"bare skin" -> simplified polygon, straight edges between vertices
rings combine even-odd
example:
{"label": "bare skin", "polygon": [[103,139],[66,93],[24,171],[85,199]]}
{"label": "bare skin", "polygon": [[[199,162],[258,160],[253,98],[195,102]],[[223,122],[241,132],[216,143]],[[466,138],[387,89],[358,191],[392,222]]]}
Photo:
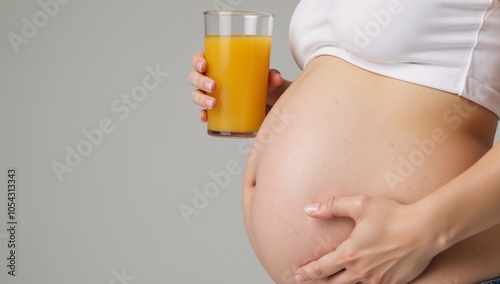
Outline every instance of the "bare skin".
{"label": "bare skin", "polygon": [[[254,142],[254,148],[249,158],[244,178],[243,193],[244,218],[249,238],[257,257],[276,283],[295,283],[294,275],[299,267],[336,249],[352,232],[355,224],[351,218],[314,219],[306,215],[303,210],[305,204],[320,202],[334,196],[349,196],[362,195],[393,200],[399,204],[412,204],[433,192],[469,168],[491,148],[496,127],[497,119],[491,112],[455,95],[385,77],[363,70],[334,57],[322,56],[313,60],[294,82],[286,90],[270,111]],[[500,265],[495,259],[500,253],[497,241],[500,237],[500,227],[491,227],[448,248],[432,259],[432,252],[423,249],[419,267],[413,267],[407,272],[408,282],[418,276],[412,283],[475,283],[498,276]],[[193,58],[193,65],[199,70],[190,75],[190,82],[198,88],[192,96],[194,102],[206,107],[213,106],[203,87],[210,79],[202,75],[203,69],[196,63],[203,62],[201,53]],[[270,86],[283,89],[280,77],[270,75]],[[405,228],[408,238],[414,235],[412,231],[425,225],[413,227],[411,222]],[[331,277],[304,283],[352,283],[348,282],[331,282]],[[206,120],[206,112],[200,111],[200,120]],[[418,219],[418,216],[403,216],[409,220]],[[277,96],[269,96],[274,102]]]}

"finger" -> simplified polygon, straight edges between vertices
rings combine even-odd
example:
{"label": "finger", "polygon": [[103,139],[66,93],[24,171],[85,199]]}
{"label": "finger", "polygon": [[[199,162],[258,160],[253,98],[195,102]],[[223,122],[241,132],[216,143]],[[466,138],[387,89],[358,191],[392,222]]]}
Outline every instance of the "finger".
{"label": "finger", "polygon": [[196,52],[194,56],[192,58],[192,66],[199,72],[203,73],[206,71],[207,67],[207,63],[205,59],[205,55],[204,52],[200,51],[198,52]]}
{"label": "finger", "polygon": [[285,81],[283,77],[281,75],[278,70],[274,69],[269,70],[268,84],[267,93],[266,104],[269,106],[273,106],[279,98],[283,92],[283,85]]}
{"label": "finger", "polygon": [[362,214],[363,210],[371,200],[369,196],[359,195],[361,196],[341,197],[332,197],[320,203],[314,204],[310,204],[305,207],[305,212],[312,217],[316,218],[327,219],[338,217],[348,217],[354,220],[354,221],[358,221]]}
{"label": "finger", "polygon": [[216,100],[212,97],[206,94],[200,90],[194,90],[191,95],[191,100],[196,104],[209,109],[213,109],[217,105]]}
{"label": "finger", "polygon": [[208,117],[207,114],[207,110],[203,109],[204,110],[200,110],[199,115],[199,117],[200,121],[205,122],[207,122]]}
{"label": "finger", "polygon": [[335,198],[337,199],[332,209],[333,214],[339,217],[348,217],[352,219],[357,223],[362,217],[366,207],[372,202],[372,198],[368,196],[364,195],[360,195],[356,196]]}
{"label": "finger", "polygon": [[362,278],[354,277],[347,269],[329,277],[328,280],[328,284],[347,284],[368,283],[373,283],[371,282],[367,282],[361,281],[364,279]]}
{"label": "finger", "polygon": [[195,88],[208,92],[212,92],[216,89],[216,85],[214,81],[210,78],[196,71],[192,71],[189,75],[188,79],[189,83],[195,87]]}
{"label": "finger", "polygon": [[270,88],[274,88],[278,87],[282,84],[284,80],[279,71],[275,69],[271,69],[269,72],[268,87]]}
{"label": "finger", "polygon": [[296,272],[295,276],[296,280],[300,282],[303,281],[323,279],[326,278],[343,270],[344,268],[339,260],[338,252],[334,251],[327,254],[323,256],[317,260],[311,262],[299,268]]}

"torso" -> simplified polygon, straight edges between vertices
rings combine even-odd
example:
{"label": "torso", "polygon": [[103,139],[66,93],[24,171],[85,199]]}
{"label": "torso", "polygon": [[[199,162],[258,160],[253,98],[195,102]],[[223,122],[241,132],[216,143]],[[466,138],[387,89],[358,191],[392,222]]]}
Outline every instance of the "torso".
{"label": "torso", "polygon": [[[249,158],[245,175],[243,198],[245,221],[249,238],[258,257],[276,283],[293,283],[293,273],[299,266],[332,250],[350,234],[354,224],[350,219],[316,220],[307,216],[302,209],[306,204],[319,202],[330,196],[342,196],[363,194],[394,199],[404,203],[413,202],[432,192],[468,168],[491,148],[497,121],[493,113],[456,95],[378,75],[364,70],[331,56],[320,56],[313,60],[277,102],[262,125]],[[496,244],[500,236],[500,228],[494,228],[450,248],[437,257],[415,283],[445,283],[459,279],[458,283],[473,283],[497,276],[500,272],[500,263],[493,258],[500,254],[500,247]]]}

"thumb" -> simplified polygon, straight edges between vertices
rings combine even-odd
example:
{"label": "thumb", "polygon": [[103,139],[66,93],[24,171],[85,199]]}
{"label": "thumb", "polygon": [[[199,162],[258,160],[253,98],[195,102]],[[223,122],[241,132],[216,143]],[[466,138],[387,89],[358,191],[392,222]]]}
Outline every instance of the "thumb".
{"label": "thumb", "polygon": [[360,218],[362,214],[363,208],[365,208],[370,201],[370,197],[364,196],[352,196],[348,197],[332,197],[320,203],[306,205],[304,209],[307,214],[312,217],[322,219],[330,219],[336,217],[347,217],[352,219],[357,222]]}
{"label": "thumb", "polygon": [[283,77],[281,75],[278,70],[274,69],[270,69],[269,72],[267,95],[266,104],[270,106],[273,106],[279,98],[283,92],[283,86],[282,86],[285,81]]}
{"label": "thumb", "polygon": [[275,69],[270,69],[269,71],[268,84],[268,88],[276,88],[280,86],[283,82],[284,80],[279,71]]}
{"label": "thumb", "polygon": [[273,94],[277,93],[277,91],[281,86],[285,80],[281,75],[281,74],[278,70],[274,69],[270,69],[269,72],[268,83],[267,85],[268,93]]}

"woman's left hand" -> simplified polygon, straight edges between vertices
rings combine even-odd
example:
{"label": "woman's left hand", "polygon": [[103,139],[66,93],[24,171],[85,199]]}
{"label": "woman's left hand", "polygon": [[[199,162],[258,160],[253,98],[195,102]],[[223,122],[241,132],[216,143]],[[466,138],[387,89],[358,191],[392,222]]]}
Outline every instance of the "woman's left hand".
{"label": "woman's left hand", "polygon": [[312,217],[322,219],[329,219],[337,217],[348,217],[353,219],[356,225],[350,236],[334,251],[299,268],[296,273],[296,280],[301,281],[323,279],[322,283],[334,284],[359,283],[408,283],[422,273],[434,256],[440,252],[432,227],[421,217],[425,215],[420,212],[417,206],[403,204],[393,200],[362,196],[332,198],[320,204],[314,204],[306,206],[306,212]]}

